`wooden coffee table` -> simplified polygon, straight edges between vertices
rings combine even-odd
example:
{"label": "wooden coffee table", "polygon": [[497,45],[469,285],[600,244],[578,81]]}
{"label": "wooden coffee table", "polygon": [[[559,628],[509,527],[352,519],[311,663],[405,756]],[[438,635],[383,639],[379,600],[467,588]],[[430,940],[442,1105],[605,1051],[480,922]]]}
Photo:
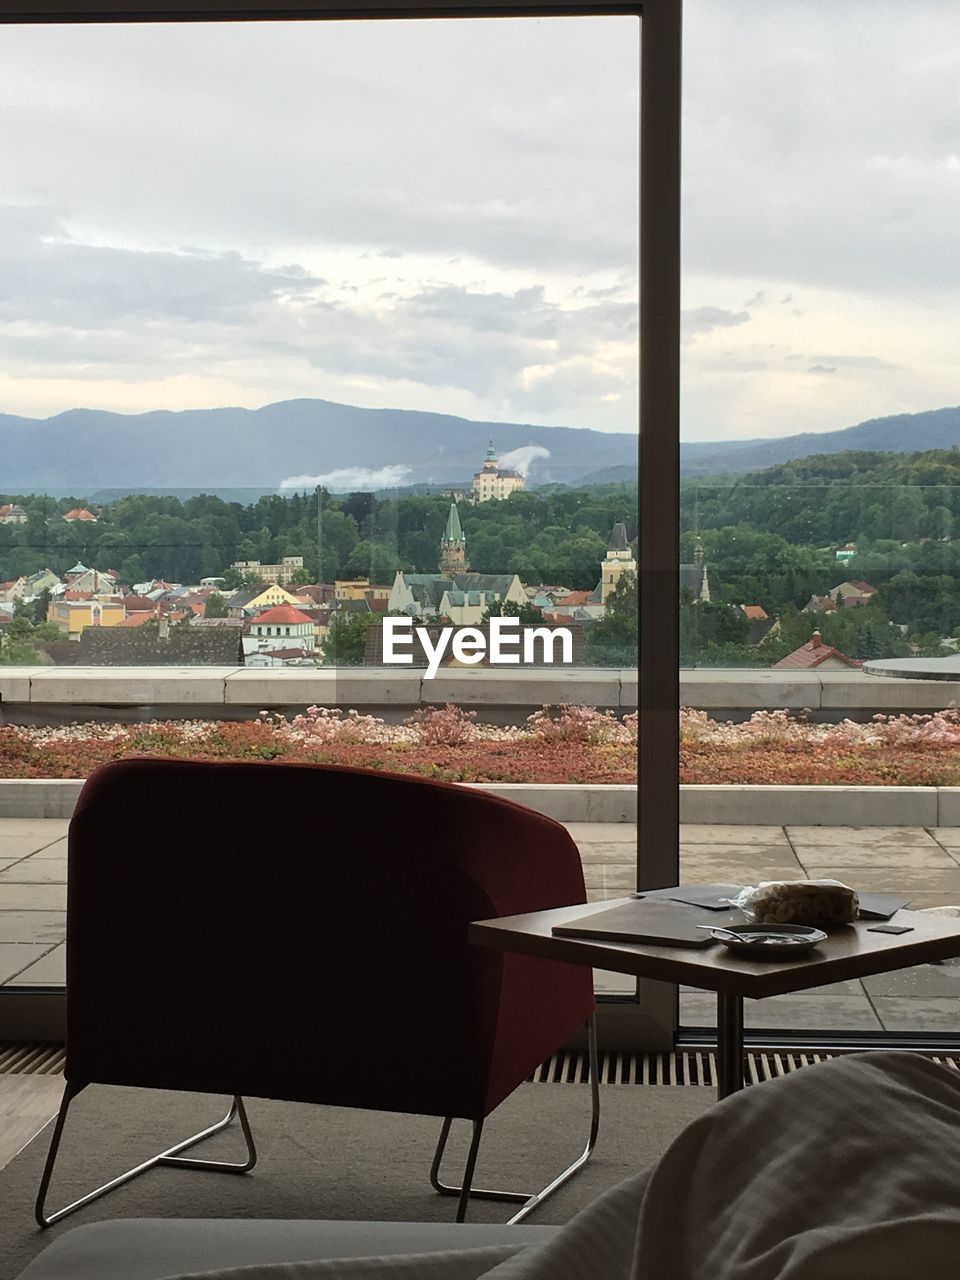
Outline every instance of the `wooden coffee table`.
{"label": "wooden coffee table", "polygon": [[[938,914],[899,910],[889,923],[912,926],[912,932],[895,935],[867,931],[883,921],[863,920],[830,934],[827,940],[804,956],[789,960],[749,960],[736,955],[720,944],[700,949],[553,936],[552,926],[631,901],[625,898],[476,922],[470,926],[469,937],[474,945],[563,961],[675,984],[684,984],[716,992],[718,1037],[718,1096],[722,1098],[743,1086],[743,1000],[779,995],[960,956],[960,920]],[[703,923],[717,921],[713,912],[702,908]]]}

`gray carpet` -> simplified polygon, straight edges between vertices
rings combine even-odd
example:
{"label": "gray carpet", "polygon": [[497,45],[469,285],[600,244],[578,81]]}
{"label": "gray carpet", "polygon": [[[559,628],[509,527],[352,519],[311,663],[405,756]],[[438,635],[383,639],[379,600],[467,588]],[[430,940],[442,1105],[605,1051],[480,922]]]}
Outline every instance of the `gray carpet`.
{"label": "gray carpet", "polygon": [[[12,1280],[48,1240],[78,1224],[113,1217],[234,1217],[363,1219],[407,1221],[453,1220],[455,1202],[432,1192],[427,1175],[440,1122],[429,1119],[251,1099],[247,1108],[260,1156],[255,1170],[242,1176],[157,1168],[41,1234],[33,1223],[33,1201],[51,1130],[50,1126],[0,1173],[0,1280]],[[208,1097],[91,1086],[72,1105],[48,1206],[54,1208],[225,1114],[226,1104]],[[653,1088],[603,1086],[600,1139],[592,1162],[530,1220],[541,1223],[563,1223],[601,1192],[656,1158],[686,1123],[703,1113],[715,1100],[713,1090],[693,1087]],[[547,1182],[583,1148],[589,1112],[589,1091],[584,1085],[524,1085],[487,1120],[475,1184],[531,1191]],[[242,1158],[242,1141],[238,1128],[198,1146],[191,1154]],[[512,1210],[504,1203],[474,1201],[470,1221],[504,1222]],[[451,1141],[444,1179],[453,1182],[462,1163],[464,1143]],[[466,1137],[467,1124],[455,1126]]]}

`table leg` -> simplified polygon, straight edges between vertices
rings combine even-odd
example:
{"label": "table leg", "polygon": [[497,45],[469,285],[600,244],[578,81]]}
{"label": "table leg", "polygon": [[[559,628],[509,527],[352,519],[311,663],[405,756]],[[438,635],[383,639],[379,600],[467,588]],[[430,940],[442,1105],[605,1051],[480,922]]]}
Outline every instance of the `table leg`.
{"label": "table leg", "polygon": [[718,1075],[718,1099],[722,1099],[742,1088],[744,1070],[743,997],[718,992],[717,1002],[718,1049],[717,1053]]}

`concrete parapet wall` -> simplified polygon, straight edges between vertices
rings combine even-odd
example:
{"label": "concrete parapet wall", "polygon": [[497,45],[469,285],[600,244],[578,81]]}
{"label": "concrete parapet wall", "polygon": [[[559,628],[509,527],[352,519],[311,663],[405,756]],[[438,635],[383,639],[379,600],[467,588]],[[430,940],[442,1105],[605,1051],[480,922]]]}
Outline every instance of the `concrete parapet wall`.
{"label": "concrete parapet wall", "polygon": [[[686,824],[743,825],[960,827],[960,788],[910,787],[858,787],[686,785],[680,787],[681,821]],[[562,822],[631,823],[637,822],[637,790],[631,785],[576,784],[466,784],[517,802]],[[0,780],[0,818],[70,818],[82,785],[82,780],[35,779],[27,780]]]}
{"label": "concrete parapet wall", "polygon": [[[626,713],[638,708],[637,671],[605,668],[446,669],[428,681],[423,670],[411,668],[340,668],[258,670],[239,667],[136,668],[76,667],[0,667],[0,723],[61,722],[65,719],[245,718],[263,709],[300,710],[311,704],[352,708],[396,720],[421,707],[451,702],[477,709],[482,718],[508,724],[544,704],[581,703]],[[878,712],[927,713],[960,703],[960,682],[889,678],[858,671],[797,672],[765,670],[695,669],[680,671],[681,705],[705,710],[717,718],[743,719],[759,709],[808,710],[815,720],[866,719]]]}

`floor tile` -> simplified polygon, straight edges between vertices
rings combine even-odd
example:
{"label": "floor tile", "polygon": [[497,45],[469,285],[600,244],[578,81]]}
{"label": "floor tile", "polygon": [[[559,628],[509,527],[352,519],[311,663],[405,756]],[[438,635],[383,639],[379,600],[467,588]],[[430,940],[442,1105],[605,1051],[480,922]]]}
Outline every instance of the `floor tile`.
{"label": "floor tile", "polygon": [[608,995],[634,995],[636,988],[636,980],[628,975],[607,971],[593,970],[595,992]]}
{"label": "floor tile", "polygon": [[612,842],[606,843],[592,842],[578,843],[581,860],[584,864],[614,862],[635,861],[637,852],[635,844],[624,842]]}
{"label": "floor tile", "polygon": [[960,850],[960,827],[940,827],[928,829],[930,835],[946,848]]}
{"label": "floor tile", "polygon": [[956,907],[960,910],[960,893],[953,891],[936,892],[922,891],[910,891],[910,908],[920,910],[937,907]]}
{"label": "floor tile", "polygon": [[50,945],[62,942],[66,934],[66,913],[61,911],[19,910],[0,911],[0,943],[9,942],[44,943]]}
{"label": "floor tile", "polygon": [[956,1034],[960,1031],[960,999],[928,997],[875,997],[874,1003],[885,1030],[894,1032],[909,1031],[941,1031]]}
{"label": "floor tile", "polygon": [[958,864],[946,851],[933,844],[929,846],[858,846],[846,845],[832,846],[797,843],[794,846],[798,859],[805,868],[820,870],[836,865],[852,867],[908,869],[913,868],[955,870]]}
{"label": "floor tile", "polygon": [[18,975],[13,984],[17,986],[65,986],[65,967],[66,951],[65,944],[61,944],[44,955]]}
{"label": "floor tile", "polygon": [[777,845],[786,846],[788,842],[782,828],[778,826],[761,826],[714,824],[680,824],[680,844],[719,844],[740,846],[747,845]]}
{"label": "floor tile", "polygon": [[4,868],[0,868],[0,906],[2,906],[3,894],[3,886],[10,883],[66,884],[66,863],[56,859],[42,859],[31,857]]}
{"label": "floor tile", "polygon": [[[760,1001],[746,1000],[744,1006],[744,1023],[746,1028],[807,1031],[828,1030],[882,1030],[881,1024],[866,995],[821,996],[816,991],[774,997]],[[708,993],[694,993],[680,997],[680,1024],[688,1026],[716,1026],[716,998]]]}
{"label": "floor tile", "polygon": [[0,858],[5,860],[14,859],[19,859],[34,853],[49,845],[58,843],[57,835],[49,833],[25,833],[21,835],[4,835],[0,832]]}
{"label": "floor tile", "polygon": [[0,983],[5,983],[16,974],[41,958],[47,949],[45,945],[25,943],[5,942],[0,944]]}
{"label": "floor tile", "polygon": [[45,911],[66,909],[66,883],[37,884],[9,882],[0,876],[0,914],[10,911],[32,910]]}
{"label": "floor tile", "polygon": [[870,997],[925,998],[945,998],[960,1001],[960,961],[950,961],[939,965],[921,965],[885,974],[880,974],[864,978],[863,984]]}
{"label": "floor tile", "polygon": [[636,844],[637,828],[635,823],[585,823],[562,823],[576,843],[584,842],[589,843],[623,843]]}
{"label": "floor tile", "polygon": [[39,849],[30,856],[35,858],[46,859],[59,859],[66,860],[67,854],[67,840],[65,836],[56,840],[51,844]]}
{"label": "floor tile", "polygon": [[27,818],[0,818],[0,843],[7,836],[33,835],[38,832],[47,833],[49,839],[57,839],[66,835],[69,827],[69,819]]}
{"label": "floor tile", "polygon": [[786,831],[792,845],[862,845],[879,846],[891,844],[921,846],[934,844],[933,838],[923,827],[883,827],[869,826],[865,827],[809,826],[787,826]]}
{"label": "floor tile", "polygon": [[841,865],[830,868],[830,876],[864,892],[901,892],[905,895],[922,892],[953,895],[955,901],[960,901],[960,867],[950,870],[915,868],[871,868]]}

